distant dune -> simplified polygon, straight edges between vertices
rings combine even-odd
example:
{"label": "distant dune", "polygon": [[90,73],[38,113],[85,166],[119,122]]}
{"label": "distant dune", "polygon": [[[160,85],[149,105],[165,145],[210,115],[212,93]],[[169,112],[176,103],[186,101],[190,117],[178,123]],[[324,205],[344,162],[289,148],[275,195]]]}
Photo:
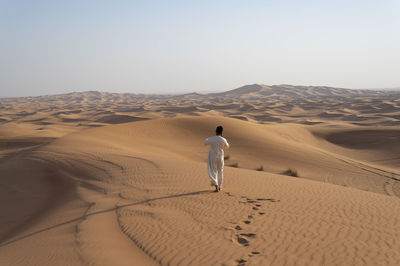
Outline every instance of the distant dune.
{"label": "distant dune", "polygon": [[39,125],[46,129],[46,123],[50,123],[49,130],[55,122],[74,130],[77,124],[84,126],[115,123],[122,123],[145,119],[174,117],[182,115],[201,116],[218,115],[263,123],[270,122],[309,124],[324,123],[342,123],[365,126],[400,126],[400,92],[390,91],[356,90],[326,87],[277,85],[270,86],[253,84],[222,93],[204,94],[164,95],[148,95],[122,94],[99,92],[88,92],[21,98],[0,98],[0,105],[1,111],[0,124],[15,122],[29,123],[33,126]]}
{"label": "distant dune", "polygon": [[[270,86],[254,84],[218,94],[144,95],[89,92],[33,97],[0,99],[0,195],[1,203],[0,256],[2,265],[289,265],[398,265],[400,256],[400,92],[358,91],[337,88],[287,85]],[[219,193],[212,192],[206,170],[207,147],[203,145],[204,139],[213,134],[216,126],[222,124],[225,129],[224,134],[232,148],[226,151],[224,189]],[[288,176],[288,168],[297,170],[299,177]]]}

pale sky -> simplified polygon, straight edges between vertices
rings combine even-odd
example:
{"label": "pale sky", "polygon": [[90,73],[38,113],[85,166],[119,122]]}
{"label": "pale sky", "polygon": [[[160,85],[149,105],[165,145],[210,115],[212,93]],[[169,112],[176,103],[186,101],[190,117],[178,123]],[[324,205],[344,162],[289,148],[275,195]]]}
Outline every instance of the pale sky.
{"label": "pale sky", "polygon": [[153,0],[133,1],[37,1],[0,0],[0,97],[40,95],[92,90],[139,93],[171,93],[225,91],[248,84],[259,83],[265,84],[322,85],[349,88],[388,88],[400,86],[400,0],[293,1],[285,0],[193,1]]}

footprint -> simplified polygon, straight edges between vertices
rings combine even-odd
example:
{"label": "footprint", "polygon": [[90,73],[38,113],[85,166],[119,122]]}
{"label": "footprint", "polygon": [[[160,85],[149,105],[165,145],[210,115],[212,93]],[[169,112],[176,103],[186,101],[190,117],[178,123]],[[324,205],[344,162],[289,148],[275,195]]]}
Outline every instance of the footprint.
{"label": "footprint", "polygon": [[259,212],[260,215],[264,215],[266,213],[262,212]]}
{"label": "footprint", "polygon": [[252,251],[254,252],[250,252],[255,255],[257,255],[261,253],[257,251]]}
{"label": "footprint", "polygon": [[261,207],[263,205],[259,204],[254,205],[257,207]]}
{"label": "footprint", "polygon": [[237,230],[242,230],[242,228],[238,225],[234,228]]}
{"label": "footprint", "polygon": [[236,265],[240,266],[244,266],[247,261],[243,259],[239,259],[237,260],[238,264]]}
{"label": "footprint", "polygon": [[250,224],[252,222],[248,220],[245,220],[244,223],[246,224]]}
{"label": "footprint", "polygon": [[248,215],[248,219],[252,219],[253,217],[253,215]]}
{"label": "footprint", "polygon": [[254,210],[259,210],[259,208],[255,207],[251,208]]}
{"label": "footprint", "polygon": [[249,241],[246,239],[242,237],[238,236],[237,235],[237,239],[238,243],[244,246],[249,246]]}
{"label": "footprint", "polygon": [[239,235],[245,236],[251,238],[257,237],[256,236],[256,234],[252,233],[242,233]]}

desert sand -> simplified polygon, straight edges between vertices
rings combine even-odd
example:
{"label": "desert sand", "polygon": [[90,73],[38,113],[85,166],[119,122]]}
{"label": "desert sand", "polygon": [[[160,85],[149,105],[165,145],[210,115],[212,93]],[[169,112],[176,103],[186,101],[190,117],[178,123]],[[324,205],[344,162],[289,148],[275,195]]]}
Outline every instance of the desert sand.
{"label": "desert sand", "polygon": [[[174,95],[144,95],[89,92],[33,97],[0,99],[0,265],[327,265],[400,265],[400,92],[378,91],[358,91],[338,88],[284,85],[270,86],[253,84],[223,93]],[[232,146],[226,152],[224,185],[222,192],[214,193],[207,175],[206,163],[208,150],[203,144],[204,139],[212,135],[217,125],[224,125],[224,135]],[[289,167],[298,171],[298,177],[287,175]]]}

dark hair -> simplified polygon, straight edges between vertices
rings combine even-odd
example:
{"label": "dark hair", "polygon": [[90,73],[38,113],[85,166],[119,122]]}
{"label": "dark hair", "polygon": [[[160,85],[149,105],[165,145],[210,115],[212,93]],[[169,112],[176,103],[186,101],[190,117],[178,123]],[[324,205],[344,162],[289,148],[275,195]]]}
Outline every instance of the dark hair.
{"label": "dark hair", "polygon": [[222,126],[218,126],[216,129],[216,134],[218,135],[222,135],[223,129],[223,127]]}

